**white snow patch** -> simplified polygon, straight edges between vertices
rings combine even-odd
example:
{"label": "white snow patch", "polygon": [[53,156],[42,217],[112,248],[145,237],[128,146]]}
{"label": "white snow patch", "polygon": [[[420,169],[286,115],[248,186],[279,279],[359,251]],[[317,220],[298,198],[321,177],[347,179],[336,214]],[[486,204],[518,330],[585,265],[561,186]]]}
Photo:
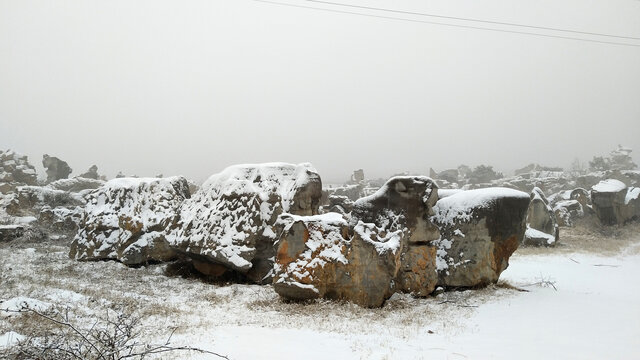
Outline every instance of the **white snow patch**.
{"label": "white snow patch", "polygon": [[607,179],[601,181],[597,184],[592,187],[592,190],[600,193],[605,192],[617,192],[622,191],[628,187],[621,181],[614,179]]}
{"label": "white snow patch", "polygon": [[24,340],[25,338],[24,336],[18,333],[13,331],[10,331],[1,335],[0,336],[0,349],[5,349],[13,346]]}
{"label": "white snow patch", "polygon": [[633,200],[635,200],[639,198],[640,196],[640,188],[638,187],[630,187],[627,192],[626,196],[625,197],[625,204],[627,204],[627,205]]}
{"label": "white snow patch", "polygon": [[439,200],[434,207],[434,218],[438,223],[452,225],[458,221],[470,221],[473,209],[478,208],[485,208],[498,199],[506,197],[526,198],[530,198],[530,195],[521,191],[507,188],[495,187],[493,188],[488,188],[464,191],[451,195]]}

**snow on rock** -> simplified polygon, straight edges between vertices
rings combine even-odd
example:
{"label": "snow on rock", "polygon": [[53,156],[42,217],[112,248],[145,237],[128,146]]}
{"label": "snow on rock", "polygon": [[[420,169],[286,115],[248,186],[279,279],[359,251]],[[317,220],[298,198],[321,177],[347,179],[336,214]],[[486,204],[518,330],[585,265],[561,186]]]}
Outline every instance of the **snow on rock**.
{"label": "snow on rock", "polygon": [[374,241],[364,239],[357,234],[351,234],[347,221],[338,213],[328,213],[319,216],[297,217],[282,216],[281,221],[286,225],[278,249],[275,268],[274,289],[281,296],[289,299],[302,300],[324,297],[326,298],[348,300],[367,307],[381,306],[394,292],[393,281],[397,272],[400,253],[397,248],[381,252]]}
{"label": "snow on rock", "polygon": [[430,178],[402,176],[392,178],[377,192],[355,202],[349,219],[338,213],[330,213],[319,216],[296,216],[282,215],[279,222],[283,224],[282,236],[279,241],[275,269],[274,288],[279,295],[291,299],[310,299],[322,297],[347,300],[369,307],[381,306],[395,291],[409,292],[421,296],[426,296],[434,290],[436,281],[435,262],[435,247],[430,243],[439,237],[438,228],[429,220],[433,205],[437,199],[437,188]]}
{"label": "snow on rock", "polygon": [[507,268],[509,258],[522,241],[526,227],[526,216],[530,198],[528,194],[520,191],[503,188],[487,188],[461,192],[441,199],[434,206],[435,215],[431,218],[440,228],[441,237],[435,243],[437,247],[436,267],[438,272],[438,286],[453,287],[470,287],[489,284],[498,280],[500,273]]}
{"label": "snow on rock", "polygon": [[172,241],[174,248],[192,258],[197,268],[203,269],[210,265],[220,265],[245,274],[254,282],[263,283],[271,281],[275,251],[274,243],[277,239],[276,230],[274,226],[279,215],[283,213],[290,213],[296,215],[317,215],[322,188],[320,176],[310,164],[267,163],[230,166],[221,172],[210,177],[196,194],[184,204],[180,213],[181,225]]}
{"label": "snow on rock", "polygon": [[0,242],[8,242],[20,237],[24,234],[24,226],[18,225],[0,225]]}
{"label": "snow on rock", "polygon": [[88,178],[78,177],[68,179],[61,179],[48,184],[47,187],[57,190],[61,190],[69,192],[81,192],[85,190],[93,190],[102,186],[106,183],[101,180]]}
{"label": "snow on rock", "polygon": [[171,260],[176,254],[168,245],[170,234],[178,225],[180,205],[190,196],[186,179],[179,176],[167,178],[123,178],[113,179],[87,196],[87,203],[79,226],[79,230],[71,246],[70,257],[80,260],[114,259],[129,265],[133,265],[155,261]]}
{"label": "snow on rock", "polygon": [[635,190],[628,190],[624,183],[615,179],[606,179],[593,186],[591,193],[591,199],[595,213],[602,225],[610,225],[623,224],[639,216],[637,208],[634,199]]}
{"label": "snow on rock", "polygon": [[0,150],[0,193],[6,194],[14,191],[18,186],[29,185],[36,185],[37,181],[35,167],[28,162],[28,157],[17,153],[11,150],[4,151]]}
{"label": "snow on rock", "polygon": [[597,184],[592,187],[593,192],[606,193],[616,193],[622,191],[626,189],[626,185],[622,181],[614,179],[607,179],[601,181]]}
{"label": "snow on rock", "polygon": [[26,337],[18,333],[13,331],[10,331],[1,335],[0,336],[0,349],[5,349],[13,346],[26,339]]}
{"label": "snow on rock", "polygon": [[[531,193],[531,199],[527,213],[527,228],[537,231],[527,231],[523,239],[523,245],[542,246],[554,246],[559,239],[559,228],[556,216],[547,199],[541,189],[536,187]],[[539,236],[539,233],[544,233],[546,236]]]}
{"label": "snow on rock", "polygon": [[38,216],[41,210],[46,207],[55,208],[57,207],[72,208],[85,205],[85,200],[81,194],[77,193],[72,193],[47,187],[35,186],[22,186],[17,188],[17,193],[10,199],[6,209],[7,213],[13,216]]}
{"label": "snow on rock", "polygon": [[640,187],[630,187],[627,192],[626,196],[625,197],[625,204],[627,205],[631,203],[631,202],[639,199],[640,197]]}
{"label": "snow on rock", "polygon": [[506,198],[523,199],[529,199],[529,195],[521,191],[507,188],[494,187],[457,192],[438,201],[434,208],[436,212],[434,219],[440,224],[447,224],[452,225],[459,221],[467,221],[472,220],[472,213],[475,209],[495,207],[496,202]]}

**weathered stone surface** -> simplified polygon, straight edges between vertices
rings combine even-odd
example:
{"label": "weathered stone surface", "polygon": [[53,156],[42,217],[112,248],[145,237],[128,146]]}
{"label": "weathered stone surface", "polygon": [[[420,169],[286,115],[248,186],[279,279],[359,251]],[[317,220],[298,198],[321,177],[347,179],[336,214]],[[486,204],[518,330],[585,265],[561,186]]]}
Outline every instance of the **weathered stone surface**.
{"label": "weathered stone surface", "polygon": [[11,241],[20,237],[23,236],[25,230],[24,226],[18,225],[0,225],[0,242],[6,242]]}
{"label": "weathered stone surface", "polygon": [[61,179],[67,179],[70,174],[71,174],[72,170],[66,162],[61,160],[56,157],[52,157],[44,153],[42,162],[47,174],[47,184]]}
{"label": "weathered stone surface", "polygon": [[542,190],[536,187],[531,193],[531,199],[527,213],[527,227],[537,231],[527,231],[523,239],[523,245],[542,246],[554,246],[559,239],[559,227],[555,214]]}
{"label": "weathered stone surface", "polygon": [[573,226],[575,219],[584,217],[584,209],[581,203],[577,200],[563,200],[556,203],[553,209],[557,221],[559,226]]}
{"label": "weathered stone surface", "polygon": [[600,182],[592,187],[591,198],[594,210],[601,224],[606,225],[624,224],[628,220],[628,211],[624,208],[626,207],[625,200],[628,190],[626,185],[621,181],[613,179],[608,179]]}
{"label": "weathered stone surface", "polygon": [[17,193],[9,200],[6,211],[9,215],[16,216],[37,216],[44,207],[54,208],[58,207],[71,208],[84,205],[85,201],[81,195],[60,190],[56,190],[48,187],[32,186],[22,186],[17,189]]}
{"label": "weathered stone surface", "polygon": [[436,247],[431,243],[440,237],[438,229],[428,218],[433,214],[432,207],[437,200],[437,188],[431,179],[424,177],[401,176],[392,178],[375,194],[358,200],[354,205],[348,221],[338,213],[330,213],[319,216],[306,217],[283,215],[281,220],[285,225],[276,258],[274,287],[281,296],[292,299],[310,299],[321,297],[348,300],[364,306],[379,306],[396,291],[408,292],[418,296],[426,296],[434,290],[437,280],[435,269]]}
{"label": "weathered stone surface", "polygon": [[168,241],[171,231],[178,227],[179,209],[184,200],[190,197],[186,179],[182,177],[162,178],[122,178],[109,181],[102,187],[87,196],[87,204],[79,226],[79,230],[71,246],[70,257],[80,260],[114,259],[129,265],[134,265],[157,261],[165,261],[175,258],[176,254],[169,246]]}
{"label": "weathered stone surface", "polygon": [[72,238],[77,233],[82,217],[84,211],[82,207],[69,208],[61,207],[52,208],[48,206],[44,206],[40,211],[37,220],[40,227],[47,229],[59,234],[70,235]]}
{"label": "weathered stone surface", "polygon": [[286,298],[299,300],[312,299],[320,297],[347,300],[368,307],[378,307],[395,292],[394,279],[400,267],[400,247],[401,231],[387,234],[381,239],[376,227],[367,227],[361,223],[354,229],[354,233],[350,235],[348,223],[339,213],[330,213],[321,215],[308,217],[291,216],[283,215],[282,220],[287,223],[277,251],[274,284],[274,288],[277,293]]}
{"label": "weathered stone surface", "polygon": [[92,165],[86,172],[78,176],[78,177],[82,178],[98,180],[100,177],[100,175],[98,173],[98,168],[96,165]]}
{"label": "weathered stone surface", "polygon": [[437,256],[438,285],[446,287],[472,287],[496,282],[500,274],[508,267],[508,259],[522,241],[526,227],[526,216],[530,198],[527,193],[505,188],[488,188],[460,192],[439,200],[434,207],[435,214],[432,218],[440,229],[441,237],[436,243],[438,247]]}
{"label": "weathered stone surface", "polygon": [[342,214],[346,214],[351,212],[353,207],[353,202],[347,196],[333,195],[333,194],[328,196],[328,200],[329,204],[324,208],[329,210],[325,212],[336,212]]}
{"label": "weathered stone surface", "polygon": [[275,252],[274,243],[277,239],[275,224],[279,215],[285,212],[297,215],[317,215],[321,193],[321,178],[310,164],[295,165],[280,163],[270,163],[257,165],[236,165],[210,177],[196,194],[183,205],[181,212],[181,224],[172,243],[172,247],[182,253],[201,262],[207,262],[223,265],[228,268],[244,274],[251,280],[257,283],[271,282]]}
{"label": "weathered stone surface", "polygon": [[35,168],[28,162],[27,156],[18,154],[10,150],[0,151],[0,193],[6,194],[14,191],[17,187],[25,185],[36,185],[37,181]]}
{"label": "weathered stone surface", "polygon": [[352,227],[361,224],[371,224],[384,233],[402,230],[401,262],[402,270],[397,275],[398,290],[424,296],[432,292],[435,288],[437,280],[435,270],[435,246],[433,242],[440,238],[440,231],[430,218],[434,214],[433,207],[438,200],[438,189],[433,180],[427,177],[415,176],[397,176],[390,179],[373,195],[360,199],[354,203],[350,222]]}

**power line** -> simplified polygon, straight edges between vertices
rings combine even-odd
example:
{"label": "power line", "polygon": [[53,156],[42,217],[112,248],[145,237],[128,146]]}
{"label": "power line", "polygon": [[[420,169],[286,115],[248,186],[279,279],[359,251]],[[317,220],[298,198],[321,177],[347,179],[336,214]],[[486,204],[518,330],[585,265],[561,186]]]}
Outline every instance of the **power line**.
{"label": "power line", "polygon": [[361,13],[357,12],[340,10],[309,6],[293,4],[267,0],[251,0],[251,1],[275,5],[317,10],[321,11],[355,15],[359,16],[392,20],[406,21],[408,22],[447,26],[451,27],[500,32],[549,38],[554,38],[579,41],[614,45],[636,47],[640,47],[640,44],[623,43],[600,40],[588,39],[565,36],[554,35],[535,33],[520,31],[480,27],[476,26],[445,23],[421,20],[409,19],[396,17],[377,15]]}
{"label": "power line", "polygon": [[326,1],[316,0],[305,0],[309,2],[320,3],[330,5],[372,10],[388,12],[402,14],[422,16],[458,20],[484,23],[519,27],[526,28],[546,30],[579,34],[590,35],[594,35],[606,37],[626,39],[636,40],[640,40],[640,37],[636,37],[616,35],[581,31],[566,29],[529,25],[515,23],[494,21],[471,18],[457,17],[426,13],[419,12],[415,12],[383,8],[355,5]]}

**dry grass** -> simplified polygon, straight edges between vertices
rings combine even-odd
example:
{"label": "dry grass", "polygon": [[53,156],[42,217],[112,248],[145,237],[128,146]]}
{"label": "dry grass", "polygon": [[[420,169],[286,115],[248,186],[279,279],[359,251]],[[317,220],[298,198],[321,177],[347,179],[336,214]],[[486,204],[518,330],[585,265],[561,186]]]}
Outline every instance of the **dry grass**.
{"label": "dry grass", "polygon": [[[163,264],[137,268],[131,268],[116,262],[78,262],[67,257],[68,244],[61,241],[31,241],[24,242],[0,243],[0,302],[20,295],[74,309],[74,315],[88,323],[109,309],[123,309],[140,317],[148,329],[163,329],[169,326],[178,328],[175,334],[203,333],[216,326],[245,326],[310,329],[348,335],[356,333],[367,334],[383,329],[390,336],[406,338],[425,331],[454,333],[462,331],[466,325],[466,319],[474,312],[476,307],[500,297],[516,296],[522,289],[503,281],[482,289],[448,292],[425,298],[417,298],[404,294],[396,294],[379,309],[368,309],[346,302],[319,300],[303,303],[282,301],[270,286],[210,282],[192,275],[179,264]],[[640,250],[640,239],[640,224],[606,228],[587,224],[580,224],[573,228],[562,228],[560,245],[553,248],[519,248],[515,255],[560,254],[579,252],[615,255],[629,249]],[[0,334],[11,330],[26,334],[40,323],[36,319],[23,315],[19,317],[4,317],[0,314]],[[155,332],[149,331],[150,341],[162,341],[153,337]]]}

